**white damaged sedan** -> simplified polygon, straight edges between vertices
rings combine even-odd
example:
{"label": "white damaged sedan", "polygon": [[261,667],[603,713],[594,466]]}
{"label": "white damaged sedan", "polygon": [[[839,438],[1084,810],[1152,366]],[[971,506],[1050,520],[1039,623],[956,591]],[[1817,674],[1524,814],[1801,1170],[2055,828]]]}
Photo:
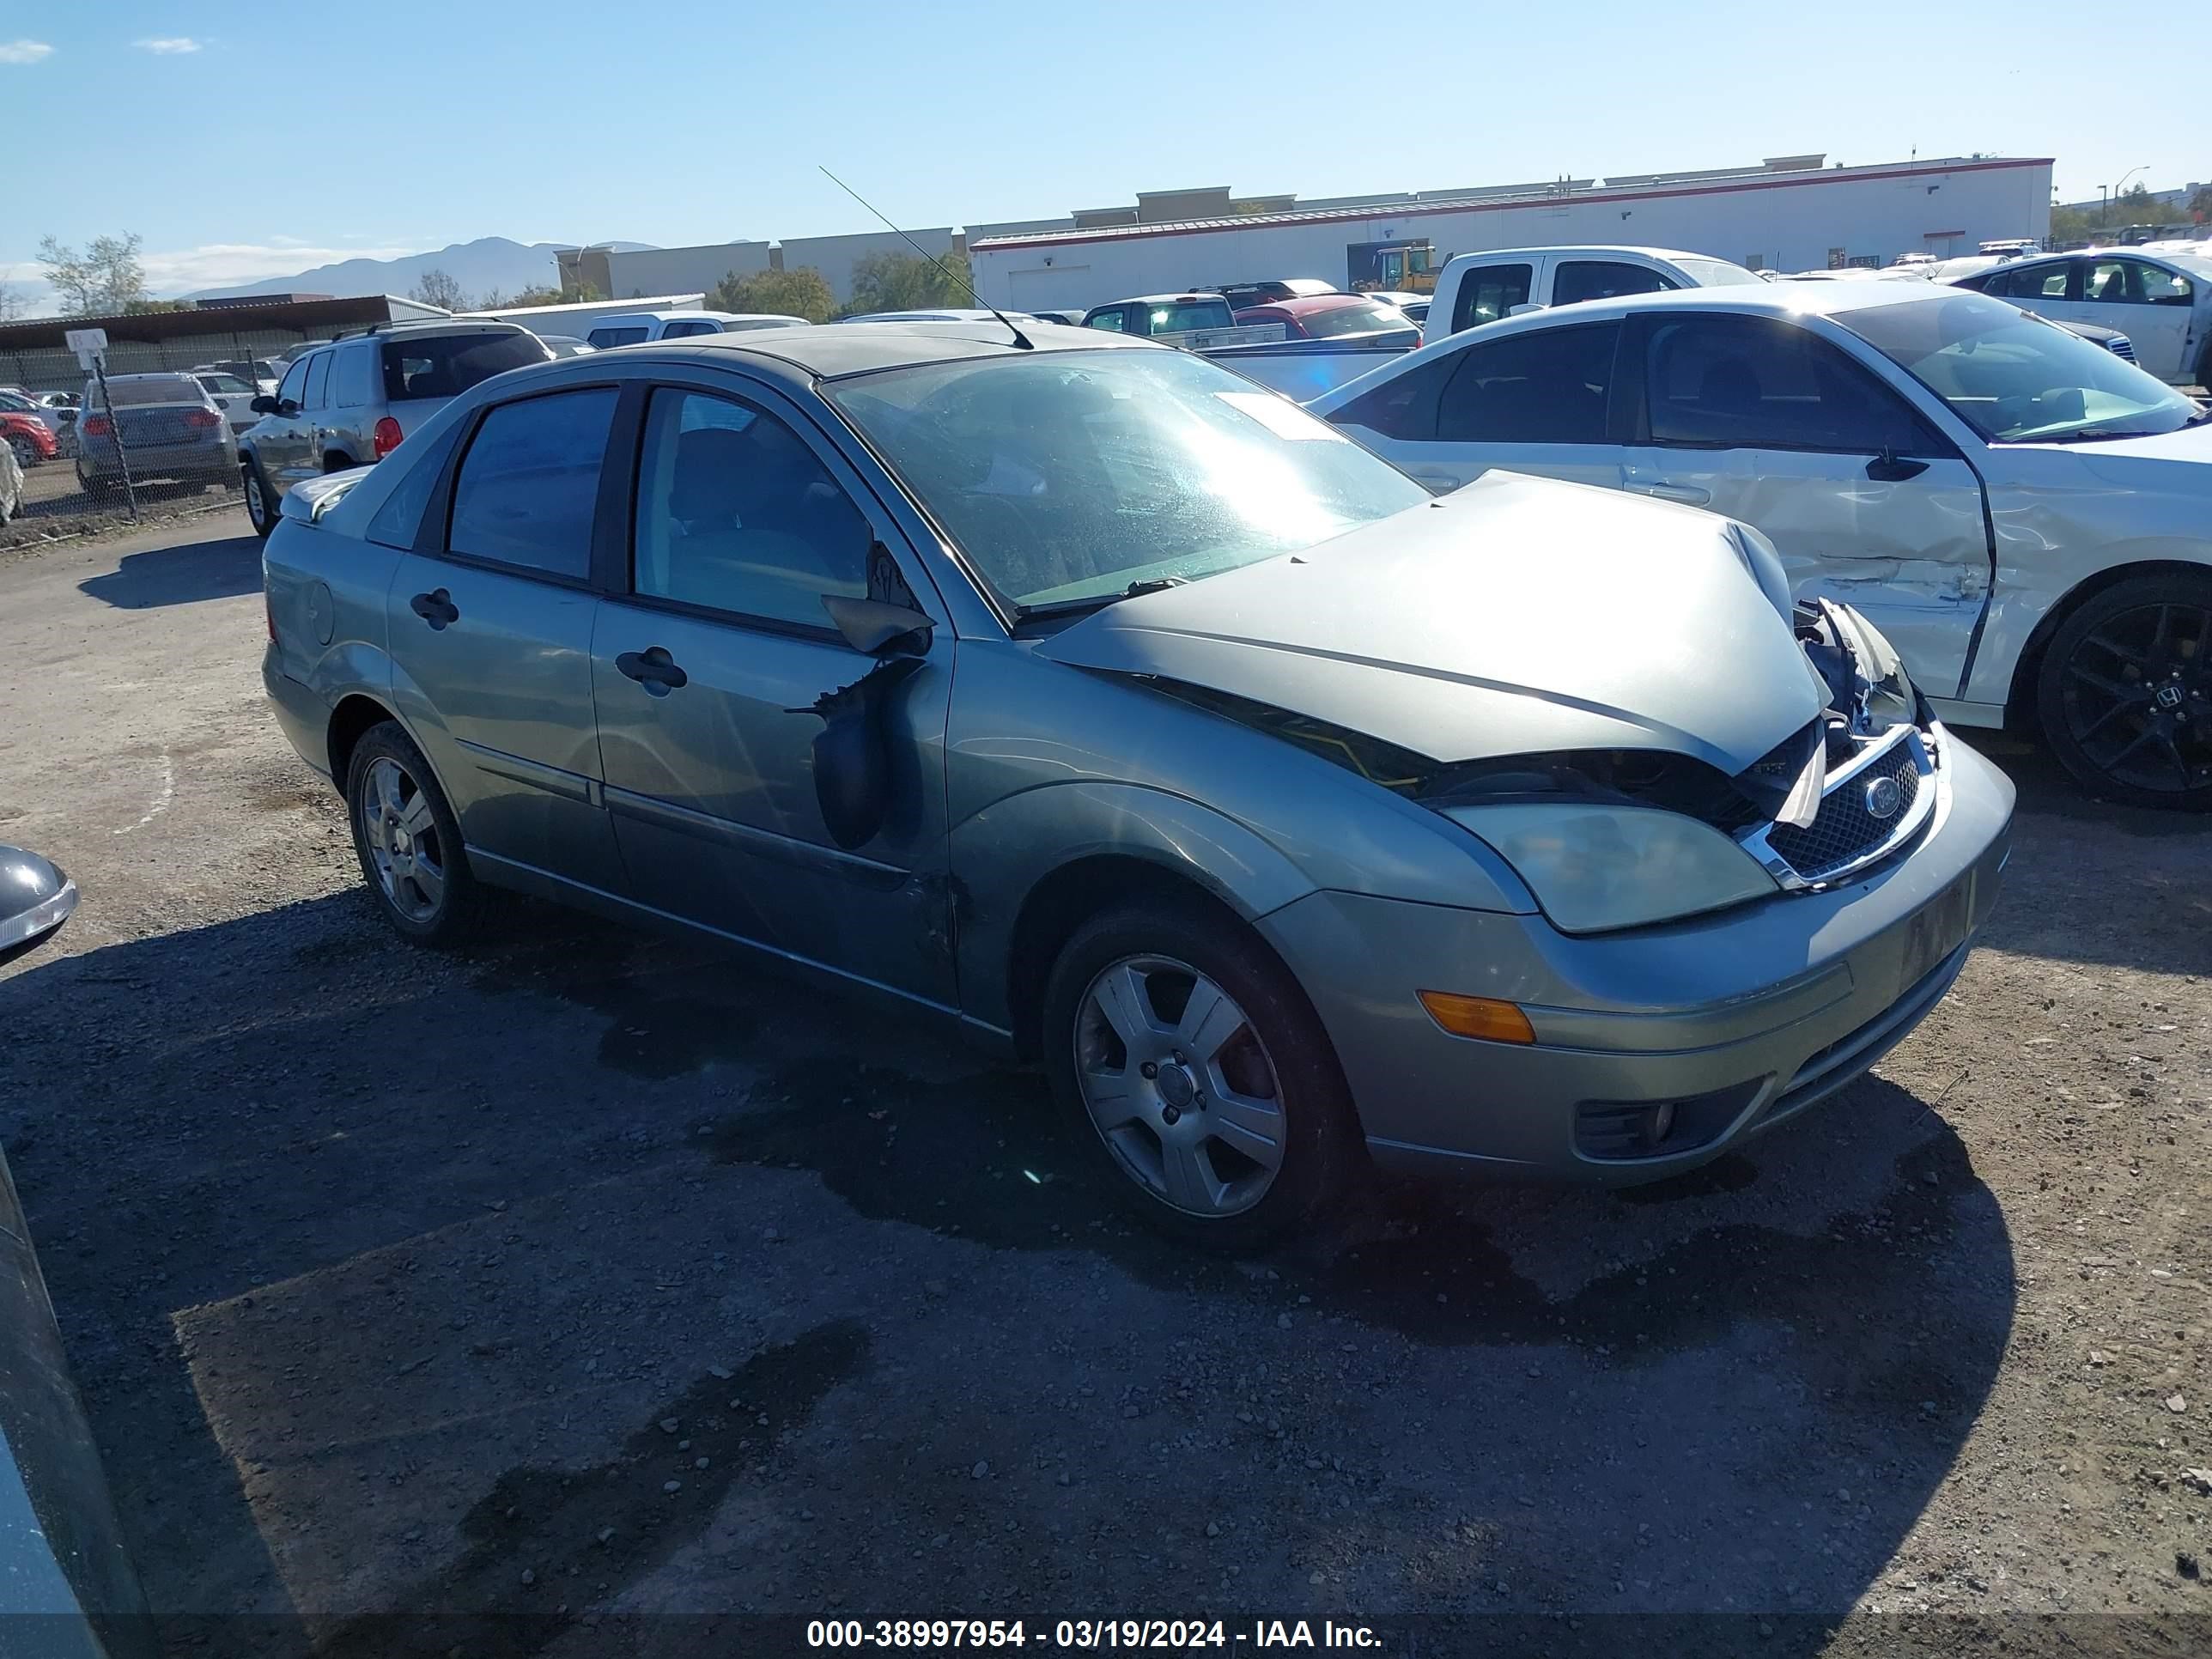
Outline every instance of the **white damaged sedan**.
{"label": "white damaged sedan", "polygon": [[1436,489],[1455,489],[1495,468],[1550,476],[1711,509],[1760,529],[1778,550],[1795,595],[1847,600],[1895,643],[1915,683],[1951,725],[2038,728],[2069,772],[2094,793],[2145,805],[2212,809],[2212,413],[2091,343],[1993,298],[1911,283],[1869,281],[1699,289],[1560,307],[1448,337],[1317,399],[1310,407]]}

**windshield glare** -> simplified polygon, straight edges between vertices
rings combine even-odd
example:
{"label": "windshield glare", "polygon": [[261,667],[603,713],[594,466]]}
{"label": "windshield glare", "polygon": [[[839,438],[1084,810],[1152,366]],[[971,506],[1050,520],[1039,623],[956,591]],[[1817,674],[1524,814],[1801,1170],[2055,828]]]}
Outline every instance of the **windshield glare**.
{"label": "windshield glare", "polygon": [[2197,412],[2194,404],[2143,371],[2087,340],[1992,298],[1965,292],[1954,295],[1837,313],[1833,318],[1924,385],[1985,439],[1998,442],[2074,441],[2163,434],[2187,426]]}
{"label": "windshield glare", "polygon": [[1427,501],[1422,487],[1287,400],[1206,361],[1178,351],[1037,353],[879,372],[824,387],[832,403],[874,446],[1000,598],[1021,607],[1110,599],[1142,580],[1200,578],[1304,547]]}
{"label": "windshield glare", "polygon": [[1308,337],[1328,338],[1374,332],[1411,330],[1413,325],[1398,309],[1382,302],[1310,310],[1297,319]]}

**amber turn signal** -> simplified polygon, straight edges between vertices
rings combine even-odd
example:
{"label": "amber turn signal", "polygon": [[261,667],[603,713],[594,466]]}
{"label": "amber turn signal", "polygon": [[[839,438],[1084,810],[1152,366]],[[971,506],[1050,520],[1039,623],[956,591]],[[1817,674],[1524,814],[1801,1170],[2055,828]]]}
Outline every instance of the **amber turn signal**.
{"label": "amber turn signal", "polygon": [[1528,1018],[1519,1006],[1509,1001],[1448,993],[1425,990],[1419,993],[1419,1000],[1435,1022],[1446,1031],[1459,1036],[1522,1044],[1534,1043],[1534,1035]]}

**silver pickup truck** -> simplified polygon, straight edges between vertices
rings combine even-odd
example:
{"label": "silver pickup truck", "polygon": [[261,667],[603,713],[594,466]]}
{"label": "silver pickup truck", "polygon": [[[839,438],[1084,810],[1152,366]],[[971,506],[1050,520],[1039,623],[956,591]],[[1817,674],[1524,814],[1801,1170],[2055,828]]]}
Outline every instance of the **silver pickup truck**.
{"label": "silver pickup truck", "polygon": [[1237,325],[1227,299],[1218,293],[1196,292],[1137,296],[1091,307],[1083,319],[1083,326],[1141,336],[1163,343],[1202,352],[1235,346],[1283,342],[1286,332],[1280,323]]}

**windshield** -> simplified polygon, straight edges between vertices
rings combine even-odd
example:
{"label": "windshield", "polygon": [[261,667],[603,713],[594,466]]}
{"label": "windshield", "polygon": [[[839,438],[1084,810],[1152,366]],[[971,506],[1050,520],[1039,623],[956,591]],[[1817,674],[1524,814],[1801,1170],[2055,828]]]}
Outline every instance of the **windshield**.
{"label": "windshield", "polygon": [[1350,528],[1426,501],[1422,487],[1290,402],[1207,361],[1177,351],[1039,353],[898,368],[827,385],[830,400],[870,441],[1000,598],[1020,608],[1097,602],[1120,596],[1134,582],[1196,579],[1312,545]]}
{"label": "windshield", "polygon": [[1156,303],[1148,307],[1145,332],[1155,335],[1231,326],[1233,321],[1226,301]]}
{"label": "windshield", "polygon": [[1996,300],[1963,290],[1957,295],[1835,313],[1833,318],[1922,383],[1990,441],[2071,441],[2167,433],[2191,424],[2198,413],[2193,403],[2100,346]]}
{"label": "windshield", "polygon": [[1308,311],[1297,318],[1298,325],[1309,338],[1322,338],[1393,331],[1409,331],[1413,325],[1405,315],[1389,304],[1370,303]]}
{"label": "windshield", "polygon": [[184,404],[205,404],[205,396],[198,382],[186,376],[111,377],[106,384],[110,403],[115,408]]}
{"label": "windshield", "polygon": [[1761,283],[1764,279],[1758,274],[1745,267],[1722,260],[1690,257],[1675,256],[1671,261],[1698,285],[1706,287]]}

